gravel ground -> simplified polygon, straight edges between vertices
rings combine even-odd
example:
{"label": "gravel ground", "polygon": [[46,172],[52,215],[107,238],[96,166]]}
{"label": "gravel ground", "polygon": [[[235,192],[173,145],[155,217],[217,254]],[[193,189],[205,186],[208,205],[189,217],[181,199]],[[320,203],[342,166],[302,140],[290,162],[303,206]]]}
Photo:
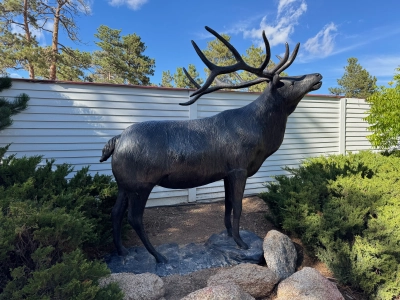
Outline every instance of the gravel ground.
{"label": "gravel ground", "polygon": [[[197,204],[162,207],[146,208],[144,215],[144,227],[148,235],[150,240],[154,246],[169,243],[177,243],[181,245],[192,243],[201,243],[206,241],[212,234],[220,232],[225,229],[223,220],[224,212],[224,201],[212,202],[214,203]],[[162,278],[165,285],[165,300],[178,300],[190,293],[206,286],[208,278],[216,273],[221,268],[216,268],[198,271],[187,275],[175,275],[167,276]],[[243,209],[240,224],[240,228],[252,231],[263,239],[270,229],[277,229],[264,217],[268,212],[268,207],[262,199],[255,197],[243,198]],[[299,268],[306,266],[316,268],[324,277],[332,278],[333,276],[324,264],[304,254],[303,262]],[[347,287],[338,287],[346,299],[360,300],[364,298]],[[143,245],[133,230],[129,235],[129,239],[123,243],[128,247]],[[262,300],[274,299],[274,293],[271,296]],[[292,238],[294,242],[301,244],[299,240]]]}

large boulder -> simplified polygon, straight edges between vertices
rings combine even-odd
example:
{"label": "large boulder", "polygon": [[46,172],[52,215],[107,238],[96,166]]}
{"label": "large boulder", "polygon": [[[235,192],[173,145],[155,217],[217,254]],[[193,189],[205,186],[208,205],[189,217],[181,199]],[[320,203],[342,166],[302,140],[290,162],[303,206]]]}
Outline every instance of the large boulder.
{"label": "large boulder", "polygon": [[125,294],[124,300],[156,300],[163,299],[164,293],[164,284],[161,278],[154,274],[148,273],[138,274],[138,275],[131,273],[114,273],[109,276],[104,278],[100,281],[100,285],[104,286],[112,282],[117,283]]}
{"label": "large boulder", "polygon": [[236,285],[232,283],[225,283],[227,284],[213,286],[209,286],[194,292],[181,299],[182,300],[256,300],[252,296],[247,293],[243,291]]}
{"label": "large boulder", "polygon": [[289,237],[275,230],[270,230],[264,239],[263,245],[264,257],[268,268],[274,271],[278,275],[279,279],[284,279],[289,277],[295,272],[296,268],[297,258],[297,254],[296,249],[293,243]]}
{"label": "large boulder", "polygon": [[314,269],[309,267],[304,267],[303,269],[293,274],[293,275],[279,283],[277,290],[277,298],[274,300],[285,300],[289,299],[294,300],[345,300],[334,283],[331,282]]}
{"label": "large boulder", "polygon": [[225,269],[221,270],[214,275],[209,278],[207,282],[207,286],[214,286],[223,284],[228,283],[233,283],[237,285],[244,291],[248,293],[252,296],[258,298],[268,296],[273,289],[275,285],[279,280],[276,274],[268,268],[252,264],[241,264],[229,269]]}

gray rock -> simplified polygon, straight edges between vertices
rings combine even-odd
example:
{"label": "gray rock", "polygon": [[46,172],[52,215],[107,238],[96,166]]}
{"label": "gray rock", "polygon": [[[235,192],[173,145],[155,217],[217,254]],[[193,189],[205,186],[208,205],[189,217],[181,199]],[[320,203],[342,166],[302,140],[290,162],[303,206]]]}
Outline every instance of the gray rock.
{"label": "gray rock", "polygon": [[219,269],[214,268],[206,269],[194,272],[190,274],[184,275],[177,275],[177,274],[161,277],[164,283],[165,292],[164,297],[171,300],[178,300],[182,298],[190,293],[194,292],[207,286],[207,281],[210,276],[215,275],[218,270]]}
{"label": "gray rock", "polygon": [[309,267],[304,267],[303,269],[293,274],[293,275],[279,283],[277,291],[277,298],[274,300],[289,300],[287,299],[296,300],[345,300],[334,283],[331,282],[314,269]]}
{"label": "gray rock", "polygon": [[104,286],[112,282],[116,282],[120,287],[123,291],[125,295],[124,300],[160,300],[164,295],[164,286],[163,282],[160,277],[154,274],[149,273],[145,273],[136,275],[131,273],[116,273],[100,280],[100,285]]}
{"label": "gray rock", "polygon": [[256,300],[252,296],[245,292],[240,289],[237,285],[230,283],[225,283],[227,284],[206,287],[192,293],[181,299],[182,300]]}
{"label": "gray rock", "polygon": [[209,278],[207,282],[207,286],[212,286],[219,285],[227,283],[233,283],[237,285],[244,291],[248,293],[252,296],[258,298],[268,296],[273,289],[275,285],[279,280],[277,276],[273,271],[266,267],[262,267],[257,265],[251,264],[241,264],[229,269],[221,270],[214,275]]}
{"label": "gray rock", "polygon": [[296,270],[297,254],[296,249],[293,243],[289,237],[275,230],[270,230],[264,239],[263,246],[264,253],[264,257],[268,267],[272,270],[278,275],[279,279],[283,279],[287,278],[293,274]]}

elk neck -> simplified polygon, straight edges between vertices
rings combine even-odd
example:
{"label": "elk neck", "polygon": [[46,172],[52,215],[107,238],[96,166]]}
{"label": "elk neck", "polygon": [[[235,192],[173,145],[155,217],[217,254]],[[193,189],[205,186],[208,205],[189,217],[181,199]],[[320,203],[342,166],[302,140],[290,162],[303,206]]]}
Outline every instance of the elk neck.
{"label": "elk neck", "polygon": [[270,94],[267,88],[256,100],[241,109],[244,109],[244,114],[248,116],[248,125],[250,125],[249,129],[253,132],[258,132],[258,147],[260,151],[260,154],[258,158],[260,165],[269,156],[278,150],[283,141],[288,115],[286,111],[285,103],[283,99],[276,99]]}
{"label": "elk neck", "polygon": [[255,100],[249,104],[249,110],[251,110],[253,115],[257,122],[263,129],[263,131],[270,132],[276,128],[280,128],[282,125],[285,129],[288,116],[287,109],[285,104],[285,100],[275,97],[275,95],[271,94],[268,88]]}

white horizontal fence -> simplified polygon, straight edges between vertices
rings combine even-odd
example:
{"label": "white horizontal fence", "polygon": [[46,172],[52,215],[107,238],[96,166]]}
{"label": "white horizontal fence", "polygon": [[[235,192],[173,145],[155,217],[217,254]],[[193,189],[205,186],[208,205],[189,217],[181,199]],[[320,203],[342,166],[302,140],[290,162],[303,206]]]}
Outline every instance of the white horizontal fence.
{"label": "white horizontal fence", "polygon": [[370,107],[368,103],[366,103],[364,99],[342,99],[346,106],[346,124],[345,128],[346,132],[345,135],[346,140],[345,151],[357,151],[371,149],[371,145],[366,136],[372,134],[367,130],[368,124],[367,122],[360,122],[360,119],[367,117],[365,113]]}
{"label": "white horizontal fence", "polygon": [[[101,150],[107,141],[133,123],[149,120],[185,120],[208,117],[225,110],[244,106],[259,97],[257,93],[229,92],[219,92],[205,95],[191,106],[180,106],[179,103],[188,101],[190,91],[181,89],[72,83],[19,80],[14,80],[12,88],[1,92],[2,96],[10,99],[21,93],[27,93],[30,97],[28,109],[12,117],[14,121],[12,126],[0,132],[0,147],[12,143],[8,153],[16,153],[18,157],[36,155],[42,155],[44,159],[56,159],[56,164],[69,163],[77,170],[89,165],[92,173],[112,175],[110,161],[100,163]],[[369,106],[361,99],[340,99],[336,97],[307,95],[300,103],[294,113],[289,117],[284,142],[278,151],[267,159],[258,172],[247,181],[245,195],[253,195],[265,190],[264,183],[273,180],[273,176],[287,173],[281,169],[285,166],[297,167],[301,160],[308,157],[368,149],[370,145],[366,138],[368,125],[362,120]],[[223,181],[219,181],[208,185],[188,190],[173,190],[156,187],[150,195],[148,206],[167,205],[198,201],[212,201],[224,197]]]}

